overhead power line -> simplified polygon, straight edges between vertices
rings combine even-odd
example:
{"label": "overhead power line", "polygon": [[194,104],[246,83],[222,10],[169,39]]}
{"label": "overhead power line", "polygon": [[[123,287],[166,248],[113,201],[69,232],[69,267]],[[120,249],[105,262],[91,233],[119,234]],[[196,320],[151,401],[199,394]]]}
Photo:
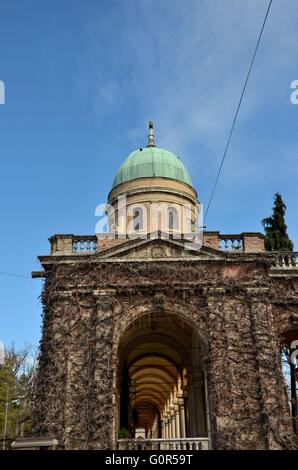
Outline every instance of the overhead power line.
{"label": "overhead power line", "polygon": [[270,0],[262,26],[258,39],[254,52],[249,68],[243,88],[232,124],[221,162],[210,197],[206,211],[204,219],[204,224],[206,221],[207,215],[212,201],[221,172],[227,153],[236,122],[243,98],[255,59],[261,39],[266,23],[268,17],[272,2],[272,0]]}

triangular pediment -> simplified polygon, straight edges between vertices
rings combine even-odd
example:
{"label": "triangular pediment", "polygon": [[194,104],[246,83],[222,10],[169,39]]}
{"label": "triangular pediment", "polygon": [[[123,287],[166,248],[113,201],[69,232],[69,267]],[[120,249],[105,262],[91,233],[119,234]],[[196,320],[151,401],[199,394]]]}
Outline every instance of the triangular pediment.
{"label": "triangular pediment", "polygon": [[218,250],[203,246],[202,247],[188,241],[169,239],[158,238],[154,239],[137,239],[125,241],[119,245],[110,248],[98,253],[99,258],[115,258],[138,259],[160,259],[169,258],[173,259],[182,258],[190,258],[199,257],[204,259],[209,258],[221,259],[225,255]]}

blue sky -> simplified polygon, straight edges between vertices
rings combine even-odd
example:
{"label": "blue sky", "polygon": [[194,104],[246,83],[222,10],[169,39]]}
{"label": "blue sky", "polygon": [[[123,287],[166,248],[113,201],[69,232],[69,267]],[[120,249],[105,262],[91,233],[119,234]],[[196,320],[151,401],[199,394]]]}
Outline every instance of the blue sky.
{"label": "blue sky", "polygon": [[[0,106],[0,174],[1,246],[0,271],[25,274],[38,269],[37,255],[49,254],[48,237],[55,233],[93,234],[96,222],[94,213],[96,205],[105,201],[117,168],[130,152],[146,143],[148,119],[154,120],[157,144],[177,153],[188,168],[201,201],[207,204],[243,84],[268,3],[263,0],[141,0],[2,0],[0,15],[0,78],[6,85],[6,104]],[[290,236],[297,246],[298,224],[296,214],[298,170],[297,160],[298,138],[298,107],[290,103],[290,83],[298,78],[298,4],[296,0],[274,0],[225,164],[208,217],[208,230],[220,230],[223,234],[262,230],[260,219],[271,214],[274,192],[280,191],[288,207],[287,222]],[[37,347],[40,335],[41,309],[38,299],[43,281],[0,275],[0,340],[21,347],[27,343]]]}

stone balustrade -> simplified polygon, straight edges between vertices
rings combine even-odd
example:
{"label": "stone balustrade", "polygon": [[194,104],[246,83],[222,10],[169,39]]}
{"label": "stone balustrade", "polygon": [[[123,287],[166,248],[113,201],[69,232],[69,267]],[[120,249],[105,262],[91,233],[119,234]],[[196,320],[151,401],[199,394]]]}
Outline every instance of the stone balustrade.
{"label": "stone balustrade", "polygon": [[205,231],[203,237],[204,245],[218,250],[229,252],[237,252],[256,253],[260,253],[265,251],[264,242],[264,235],[260,233],[249,232],[245,232],[238,234],[221,234],[215,231],[213,232]]}
{"label": "stone balustrade", "polygon": [[[51,244],[51,255],[55,256],[92,254],[105,249],[111,248],[125,242],[127,239],[111,237],[111,234],[83,235],[63,234],[58,234],[53,236],[49,239]],[[231,252],[260,253],[264,252],[264,236],[259,233],[224,234],[217,232],[204,232],[203,237],[203,245],[220,251]]]}
{"label": "stone balustrade", "polygon": [[293,269],[298,269],[298,252],[278,252],[280,253],[276,253],[276,255],[273,260],[272,269],[286,270]]}
{"label": "stone balustrade", "polygon": [[59,234],[53,236],[49,239],[51,244],[51,256],[57,256],[78,255],[93,254],[98,251],[98,240],[96,235],[78,235],[80,236],[69,234]]}
{"label": "stone balustrade", "polygon": [[223,251],[242,251],[244,250],[243,245],[243,238],[241,234],[235,235],[237,234],[231,235],[223,235],[219,234],[219,249]]}
{"label": "stone balustrade", "polygon": [[208,450],[211,448],[209,439],[204,437],[200,438],[192,437],[194,438],[190,438],[152,439],[119,439],[117,442],[117,450]]}
{"label": "stone balustrade", "polygon": [[98,251],[98,241],[96,236],[93,237],[87,236],[80,237],[82,236],[78,237],[74,237],[73,240],[72,250],[74,254],[90,254],[94,253]]}

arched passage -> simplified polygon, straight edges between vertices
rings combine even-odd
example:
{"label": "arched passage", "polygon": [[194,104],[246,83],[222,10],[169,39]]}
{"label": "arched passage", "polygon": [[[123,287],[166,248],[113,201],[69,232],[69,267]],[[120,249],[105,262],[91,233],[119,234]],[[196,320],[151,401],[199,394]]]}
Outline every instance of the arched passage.
{"label": "arched passage", "polygon": [[119,430],[126,430],[134,438],[135,430],[139,428],[144,429],[147,438],[168,438],[203,437],[207,435],[204,374],[201,365],[201,341],[194,328],[176,315],[164,314],[148,314],[130,324],[120,338],[118,350],[118,401],[118,424]]}

